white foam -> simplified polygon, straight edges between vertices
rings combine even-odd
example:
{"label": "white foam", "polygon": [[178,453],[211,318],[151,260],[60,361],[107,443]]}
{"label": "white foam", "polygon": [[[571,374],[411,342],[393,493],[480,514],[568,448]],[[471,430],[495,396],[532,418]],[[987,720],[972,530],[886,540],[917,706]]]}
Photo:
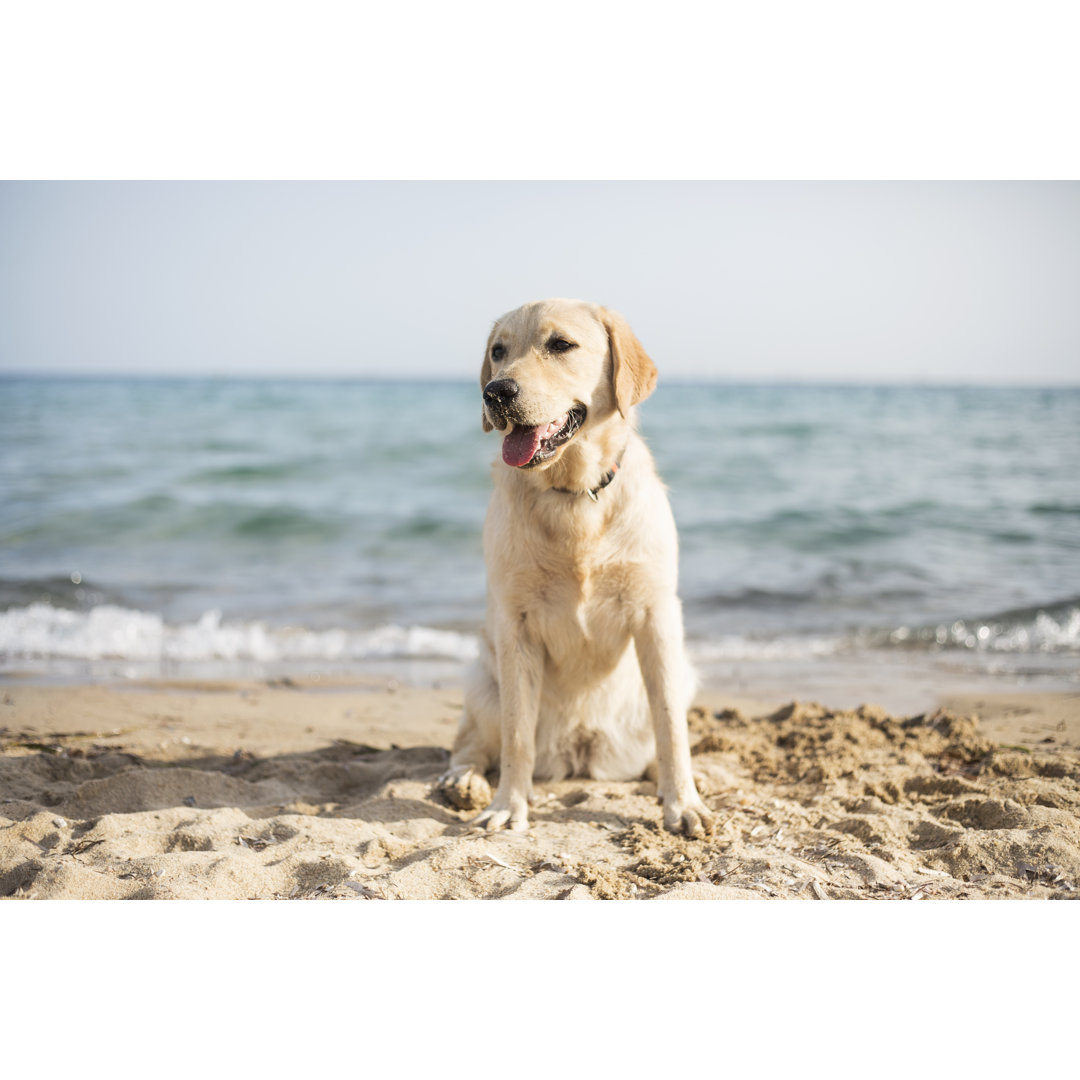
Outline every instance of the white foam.
{"label": "white foam", "polygon": [[958,620],[952,624],[937,626],[935,638],[938,645],[951,645],[978,651],[1029,653],[1044,652],[1064,652],[1080,650],[1080,608],[1071,608],[1060,620],[1040,610],[1031,622],[1011,625],[988,622],[981,623]]}
{"label": "white foam", "polygon": [[474,636],[420,626],[384,626],[368,631],[327,630],[317,631],[301,628],[273,628],[260,621],[224,621],[219,611],[208,611],[197,622],[169,625],[158,615],[105,604],[79,613],[38,603],[0,613],[0,656],[6,658],[199,662],[223,660],[274,663],[293,661],[342,661],[376,659],[429,659],[470,660],[478,654],[478,642]]}
{"label": "white foam", "polygon": [[[210,662],[301,663],[315,664],[378,660],[413,660],[468,661],[478,656],[479,642],[473,635],[421,626],[386,625],[368,630],[273,627],[261,621],[225,620],[219,610],[206,611],[197,621],[172,625],[156,614],[106,604],[79,612],[37,603],[0,612],[0,659],[200,663]],[[1080,652],[1080,607],[1055,618],[1041,611],[1028,622],[1015,625],[956,621],[926,632],[900,628],[888,636],[892,644],[961,648],[981,653],[1030,654]],[[700,664],[748,661],[798,661],[837,656],[864,647],[884,644],[857,634],[853,636],[786,636],[761,639],[730,635],[690,643],[691,656]]]}
{"label": "white foam", "polygon": [[772,660],[793,661],[833,656],[850,646],[843,638],[823,637],[757,639],[728,635],[702,642],[688,642],[688,649],[694,661],[703,664],[737,661],[768,661]]}

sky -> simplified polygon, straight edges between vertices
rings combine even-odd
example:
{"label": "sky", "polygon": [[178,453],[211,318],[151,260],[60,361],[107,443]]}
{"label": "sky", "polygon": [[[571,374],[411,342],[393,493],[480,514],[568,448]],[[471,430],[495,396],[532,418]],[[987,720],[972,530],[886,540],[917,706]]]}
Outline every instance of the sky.
{"label": "sky", "polygon": [[487,333],[494,318],[526,301],[559,295],[598,302],[623,312],[665,378],[759,381],[1080,385],[1080,182],[830,182],[660,181],[42,182],[0,183],[0,373],[289,375],[476,378]]}

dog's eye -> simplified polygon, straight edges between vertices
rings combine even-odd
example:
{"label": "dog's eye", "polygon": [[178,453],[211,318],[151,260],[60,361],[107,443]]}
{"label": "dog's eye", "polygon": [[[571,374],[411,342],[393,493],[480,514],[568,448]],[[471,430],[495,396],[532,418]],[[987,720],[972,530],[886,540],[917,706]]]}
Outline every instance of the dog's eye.
{"label": "dog's eye", "polygon": [[505,357],[506,351],[505,347],[500,344],[496,344],[491,351],[491,357],[493,361],[500,361]]}
{"label": "dog's eye", "polygon": [[556,353],[564,353],[578,346],[562,338],[552,338],[547,344],[548,351]]}

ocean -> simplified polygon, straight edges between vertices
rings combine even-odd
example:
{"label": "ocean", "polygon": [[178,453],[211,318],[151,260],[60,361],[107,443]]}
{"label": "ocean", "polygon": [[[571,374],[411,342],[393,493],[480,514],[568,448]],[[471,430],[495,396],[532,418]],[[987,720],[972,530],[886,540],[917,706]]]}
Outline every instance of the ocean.
{"label": "ocean", "polygon": [[[0,379],[0,674],[96,678],[388,673],[407,681],[451,678],[476,651],[485,606],[481,531],[499,439],[481,432],[479,387],[471,382],[108,378]],[[690,649],[707,683],[747,682],[747,672],[774,663],[813,671],[833,663],[873,670],[966,672],[1012,684],[1080,687],[1080,390],[692,384],[664,383],[640,409],[641,427],[670,491],[681,540],[681,592]]]}

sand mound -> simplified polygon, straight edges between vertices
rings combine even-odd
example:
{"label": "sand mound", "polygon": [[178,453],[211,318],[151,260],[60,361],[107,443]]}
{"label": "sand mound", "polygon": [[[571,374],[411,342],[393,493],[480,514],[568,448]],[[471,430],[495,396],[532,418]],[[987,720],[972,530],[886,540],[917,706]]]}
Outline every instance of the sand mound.
{"label": "sand mound", "polygon": [[[235,746],[173,745],[168,753],[152,753],[147,740],[118,734],[99,740],[7,726],[0,739],[0,896],[52,898],[765,898],[1075,897],[1080,879],[1080,752],[1068,745],[1001,746],[984,738],[975,719],[943,711],[901,720],[869,705],[851,712],[795,703],[761,716],[696,708],[691,715],[691,736],[702,793],[718,818],[715,836],[698,842],[666,834],[652,784],[575,781],[538,785],[529,834],[473,833],[465,813],[445,804],[433,785],[448,759],[444,745],[372,745],[319,739],[318,707],[342,710],[342,699],[312,696],[304,701],[302,749],[272,752]],[[203,703],[204,729],[229,733],[227,711]],[[451,703],[442,702],[432,736],[445,743]],[[182,726],[175,701],[166,719]],[[379,697],[368,696],[367,709],[378,713]],[[159,700],[146,715],[162,716]]]}

